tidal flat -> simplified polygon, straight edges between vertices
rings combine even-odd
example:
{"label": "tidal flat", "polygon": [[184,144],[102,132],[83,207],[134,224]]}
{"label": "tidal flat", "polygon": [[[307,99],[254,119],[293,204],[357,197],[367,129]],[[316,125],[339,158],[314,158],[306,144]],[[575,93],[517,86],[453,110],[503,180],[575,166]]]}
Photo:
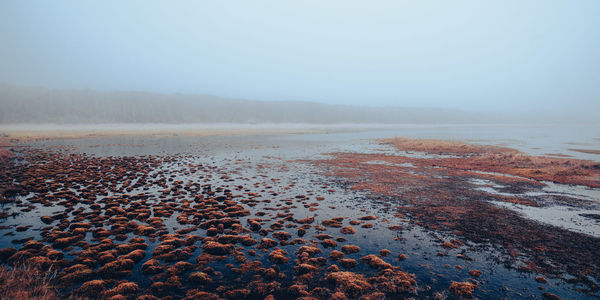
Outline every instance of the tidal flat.
{"label": "tidal flat", "polygon": [[56,297],[116,299],[453,299],[595,299],[600,297],[600,160],[600,132],[595,128],[496,126],[453,125],[449,126],[410,126],[391,128],[338,128],[318,131],[270,132],[258,135],[253,131],[206,135],[182,134],[139,135],[134,133],[32,138],[32,134],[6,138],[2,146],[0,181],[0,263],[7,269],[26,267],[53,274],[47,282]]}

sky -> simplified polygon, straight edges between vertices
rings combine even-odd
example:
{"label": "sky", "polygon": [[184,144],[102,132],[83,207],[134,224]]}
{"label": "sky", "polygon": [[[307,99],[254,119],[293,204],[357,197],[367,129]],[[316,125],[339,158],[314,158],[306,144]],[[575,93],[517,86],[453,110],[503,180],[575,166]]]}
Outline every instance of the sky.
{"label": "sky", "polygon": [[472,111],[600,110],[600,0],[559,1],[546,0],[434,1],[361,1],[309,1],[18,1],[0,0],[0,83],[62,89],[129,90],[167,93],[208,94],[225,97],[264,100],[293,100],[355,105],[453,108]]}

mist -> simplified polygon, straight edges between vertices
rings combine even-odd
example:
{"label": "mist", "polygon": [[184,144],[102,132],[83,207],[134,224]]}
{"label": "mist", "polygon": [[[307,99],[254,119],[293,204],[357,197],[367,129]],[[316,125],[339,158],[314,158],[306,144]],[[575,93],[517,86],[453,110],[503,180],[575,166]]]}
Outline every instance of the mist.
{"label": "mist", "polygon": [[600,2],[579,0],[576,4],[564,1],[461,1],[450,3],[430,1],[354,1],[305,1],[298,3],[262,1],[232,5],[216,1],[182,1],[175,4],[157,1],[137,2],[81,2],[0,2],[0,46],[1,123],[156,122],[160,123],[187,122],[379,122],[383,123],[434,122],[584,121],[594,122],[594,111],[600,110],[600,38],[596,31],[600,26]]}
{"label": "mist", "polygon": [[0,299],[322,299],[600,299],[600,0],[436,0],[361,0],[243,1],[181,0],[76,1],[0,0]]}
{"label": "mist", "polygon": [[207,95],[175,94],[162,94],[142,92],[101,92],[90,90],[53,90],[42,88],[7,86],[0,86],[0,104],[3,108],[0,112],[0,124],[147,124],[151,123],[172,124],[225,123],[248,124],[272,123],[339,124],[361,123],[370,124],[429,123],[465,123],[498,122],[507,120],[492,114],[478,115],[458,110],[427,108],[373,107],[362,107],[346,105],[337,105],[309,102],[275,101],[257,101],[225,98]]}

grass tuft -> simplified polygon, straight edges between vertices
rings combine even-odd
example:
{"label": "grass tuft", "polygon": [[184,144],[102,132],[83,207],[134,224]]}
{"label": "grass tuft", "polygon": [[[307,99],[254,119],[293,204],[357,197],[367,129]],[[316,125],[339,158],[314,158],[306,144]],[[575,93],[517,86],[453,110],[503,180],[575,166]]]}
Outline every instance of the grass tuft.
{"label": "grass tuft", "polygon": [[56,276],[56,271],[51,269],[47,271],[43,271],[34,266],[28,265],[20,265],[13,267],[4,266],[0,266],[0,300],[8,299],[21,300],[29,299],[44,300],[50,300],[59,299],[58,293],[52,283],[53,280]]}

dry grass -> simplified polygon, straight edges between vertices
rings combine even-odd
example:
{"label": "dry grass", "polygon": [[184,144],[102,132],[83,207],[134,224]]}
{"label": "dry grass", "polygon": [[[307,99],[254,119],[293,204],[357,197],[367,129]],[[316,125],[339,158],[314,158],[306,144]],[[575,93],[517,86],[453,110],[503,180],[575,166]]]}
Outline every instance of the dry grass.
{"label": "dry grass", "polygon": [[382,141],[393,145],[400,151],[412,151],[456,156],[448,158],[432,159],[436,166],[446,167],[455,170],[494,172],[512,175],[540,181],[550,181],[559,183],[583,185],[591,187],[600,187],[600,164],[596,162],[566,158],[528,155],[515,149],[502,147],[483,145],[476,145],[453,141],[395,138]]}
{"label": "dry grass", "polygon": [[517,152],[516,150],[507,148],[487,145],[473,145],[457,141],[437,140],[419,139],[415,139],[396,137],[396,138],[384,140],[384,143],[392,143],[398,150],[408,151],[425,152],[433,154],[458,155],[480,154],[489,153],[496,153]]}
{"label": "dry grass", "polygon": [[575,149],[571,148],[567,150],[574,151],[589,154],[596,154],[600,155],[600,150],[586,149]]}
{"label": "dry grass", "polygon": [[155,125],[143,124],[102,124],[70,125],[43,125],[0,125],[0,145],[12,145],[24,142],[59,139],[74,139],[131,136],[144,137],[167,137],[186,136],[190,137],[203,136],[225,136],[248,135],[279,134],[306,134],[326,132],[328,129],[307,125],[288,125],[268,124],[262,125],[230,124],[159,124]]}
{"label": "dry grass", "polygon": [[60,299],[57,292],[51,281],[55,278],[56,272],[51,270],[47,271],[43,271],[35,267],[26,265],[20,265],[12,268],[5,266],[0,266],[0,300],[11,299],[17,300],[34,299],[41,300]]}

